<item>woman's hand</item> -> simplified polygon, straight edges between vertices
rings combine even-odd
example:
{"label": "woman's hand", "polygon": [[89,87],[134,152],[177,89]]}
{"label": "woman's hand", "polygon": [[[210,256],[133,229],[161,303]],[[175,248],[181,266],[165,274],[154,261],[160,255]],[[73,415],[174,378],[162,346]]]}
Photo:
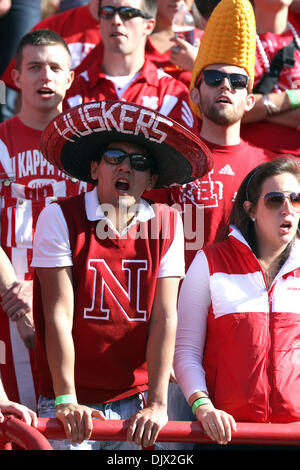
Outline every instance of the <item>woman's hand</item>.
{"label": "woman's hand", "polygon": [[15,415],[27,424],[32,426],[36,428],[37,426],[37,416],[35,412],[25,406],[18,403],[13,402],[5,398],[0,398],[0,423],[4,422],[4,414],[13,414]]}
{"label": "woman's hand", "polygon": [[199,406],[196,410],[196,415],[197,419],[201,424],[203,428],[205,433],[214,441],[216,441],[220,444],[226,444],[231,441],[231,433],[236,431],[236,423],[233,417],[224,411],[215,408],[212,403]]}

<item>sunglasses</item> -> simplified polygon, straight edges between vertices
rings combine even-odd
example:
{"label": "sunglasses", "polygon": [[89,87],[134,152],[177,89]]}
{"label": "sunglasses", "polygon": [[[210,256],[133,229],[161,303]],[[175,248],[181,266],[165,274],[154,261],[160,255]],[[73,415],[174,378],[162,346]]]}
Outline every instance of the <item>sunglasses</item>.
{"label": "sunglasses", "polygon": [[265,203],[265,206],[269,208],[270,209],[277,209],[281,207],[284,203],[287,198],[288,198],[291,204],[293,209],[297,212],[300,212],[300,193],[293,192],[291,193],[285,194],[284,192],[278,191],[273,191],[275,192],[271,192],[267,193],[262,197]]}
{"label": "sunglasses", "polygon": [[108,163],[112,165],[118,165],[123,162],[125,158],[129,158],[132,169],[137,171],[144,172],[150,169],[154,169],[154,165],[152,161],[146,156],[136,153],[132,153],[130,154],[120,149],[112,148],[105,151],[102,155],[103,160]]}
{"label": "sunglasses", "polygon": [[246,75],[238,73],[226,73],[221,71],[215,70],[203,70],[200,75],[195,86],[199,86],[203,76],[204,77],[204,81],[208,86],[212,87],[216,87],[220,86],[223,82],[225,78],[228,78],[230,85],[233,89],[243,89],[247,87],[249,82],[249,77]]}
{"label": "sunglasses", "polygon": [[120,16],[122,20],[129,20],[133,18],[140,17],[145,18],[143,19],[148,19],[152,18],[149,15],[138,9],[127,6],[117,7],[109,6],[99,7],[99,16],[103,19],[108,20],[112,19],[116,12]]}

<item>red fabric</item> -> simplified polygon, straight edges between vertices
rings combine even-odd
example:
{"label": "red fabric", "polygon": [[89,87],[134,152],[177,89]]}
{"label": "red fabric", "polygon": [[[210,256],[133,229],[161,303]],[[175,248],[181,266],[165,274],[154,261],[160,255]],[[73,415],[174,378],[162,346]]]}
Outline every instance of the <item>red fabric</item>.
{"label": "red fabric", "polygon": [[[17,116],[4,122],[0,126],[0,177],[2,182],[0,191],[1,205],[1,246],[12,262],[18,279],[24,279],[29,280],[33,278],[33,270],[30,266],[32,257],[32,243],[37,219],[40,212],[55,194],[55,188],[57,183],[61,184],[66,196],[73,195],[86,190],[88,186],[84,183],[75,182],[47,162],[40,153],[40,141],[42,132],[28,127]],[[30,401],[35,401],[34,392],[31,386],[32,378],[36,380],[36,372],[33,367],[32,358],[32,353],[25,352],[19,348],[13,352],[12,346],[19,334],[16,330],[10,330],[8,316],[0,308],[0,341],[4,341],[6,353],[6,362],[1,368],[4,387],[10,399],[19,402],[29,405]],[[30,361],[30,367],[26,368]]]}
{"label": "red fabric", "polygon": [[[217,318],[213,316],[213,304],[209,312],[207,336],[204,358],[204,366],[209,394],[215,406],[233,415],[237,422],[263,422],[286,423],[300,420],[299,367],[300,361],[299,352],[299,313],[277,312],[272,309],[272,297],[276,284],[268,291],[270,312],[248,312],[225,314]],[[247,274],[261,271],[258,261],[248,247],[232,237],[224,242],[203,249],[208,261],[210,274]],[[300,277],[300,269],[298,268],[283,276]],[[261,292],[262,286],[258,284],[257,288]],[[287,286],[286,295],[290,295]]]}
{"label": "red fabric", "polygon": [[[185,261],[187,270],[197,251],[206,245],[214,242],[222,237],[224,228],[231,211],[236,193],[243,179],[253,168],[269,159],[271,155],[261,149],[253,147],[242,141],[239,145],[223,146],[204,141],[212,153],[213,159],[213,169],[205,176],[185,185],[163,190],[153,190],[145,194],[156,202],[165,202],[164,198],[171,205],[175,204],[181,208],[184,227],[185,241]],[[198,243],[193,246],[197,238]]]}
{"label": "red fabric", "polygon": [[[160,68],[166,73],[185,84],[188,88],[190,83],[191,77],[191,72],[185,71],[173,64],[170,60],[170,49],[164,53],[160,53],[154,46],[151,40],[151,37],[149,37],[146,43],[145,56],[159,68]],[[78,74],[88,70],[91,67],[97,62],[101,63],[103,56],[103,44],[100,38],[100,41],[97,45],[86,57],[81,63],[76,70],[76,74]],[[195,38],[200,40],[203,34],[203,30],[195,29]]]}
{"label": "red fabric", "polygon": [[[72,332],[75,346],[75,378],[78,401],[88,403],[100,403],[125,398],[148,388],[148,381],[146,361],[146,348],[149,323],[154,296],[158,271],[161,259],[168,249],[174,237],[176,213],[164,205],[156,206],[157,224],[155,230],[153,220],[133,226],[130,230],[128,236],[102,239],[100,244],[96,229],[97,223],[86,219],[83,195],[59,202],[68,225],[73,256],[73,279],[75,295],[75,307],[73,328]],[[47,397],[53,397],[50,373],[47,364],[44,341],[44,323],[39,296],[39,285],[35,282],[35,300],[34,315],[38,339],[36,354],[40,372],[40,393]],[[166,227],[165,222],[170,228],[170,234],[164,238],[162,226]],[[143,228],[145,236],[135,237]],[[150,233],[158,236],[149,236]]]}
{"label": "red fabric", "polygon": [[[189,107],[189,92],[186,86],[179,81],[159,71],[155,65],[150,61],[146,60],[139,76],[126,90],[121,97],[122,101],[130,102],[145,106],[168,116],[193,131],[198,132],[198,121],[193,114]],[[102,70],[99,60],[85,73],[78,76],[67,93],[64,102],[64,110],[77,105],[93,101],[112,100],[119,100],[113,83],[107,79],[105,74]],[[167,108],[168,112],[164,112],[165,106],[165,100],[168,100]]]}

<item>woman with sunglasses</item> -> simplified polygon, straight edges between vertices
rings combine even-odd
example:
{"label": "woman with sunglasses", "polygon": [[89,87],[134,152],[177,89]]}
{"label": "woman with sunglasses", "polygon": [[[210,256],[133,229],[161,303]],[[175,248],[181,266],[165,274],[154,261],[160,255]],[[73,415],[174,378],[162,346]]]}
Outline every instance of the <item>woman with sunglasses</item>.
{"label": "woman with sunglasses", "polygon": [[300,250],[299,230],[300,208],[300,180],[299,167],[295,160],[286,157],[282,157],[258,166],[246,177],[239,188],[229,220],[229,234],[224,241],[208,246],[197,254],[183,282],[180,293],[178,309],[179,315],[175,357],[175,371],[177,379],[196,417],[209,437],[221,444],[229,443],[237,422],[263,422],[283,423],[300,422],[300,385],[299,381],[300,365],[299,341],[300,313]]}

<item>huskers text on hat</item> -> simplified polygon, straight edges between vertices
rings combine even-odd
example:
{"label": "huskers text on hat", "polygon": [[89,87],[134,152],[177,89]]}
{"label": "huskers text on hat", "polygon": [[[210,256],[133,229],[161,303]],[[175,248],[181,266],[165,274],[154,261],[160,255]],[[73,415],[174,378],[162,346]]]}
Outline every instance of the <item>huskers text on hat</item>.
{"label": "huskers text on hat", "polygon": [[167,137],[167,133],[159,128],[160,122],[172,128],[173,122],[160,115],[148,109],[141,109],[131,104],[118,102],[111,105],[103,101],[104,102],[90,103],[76,108],[72,108],[72,114],[68,112],[64,114],[63,119],[55,119],[54,125],[61,136],[67,141],[74,142],[73,136],[82,137],[92,133],[115,130],[119,133],[124,134],[138,135],[142,133],[146,139],[159,144],[163,143]]}

